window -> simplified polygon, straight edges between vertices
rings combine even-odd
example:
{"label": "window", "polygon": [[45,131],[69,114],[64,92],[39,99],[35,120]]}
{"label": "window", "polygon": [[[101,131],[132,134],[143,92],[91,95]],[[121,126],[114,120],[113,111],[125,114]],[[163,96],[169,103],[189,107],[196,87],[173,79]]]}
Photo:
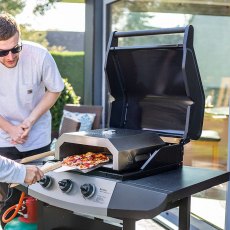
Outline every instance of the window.
{"label": "window", "polygon": [[[229,111],[228,102],[230,91],[230,60],[229,56],[230,50],[230,45],[229,41],[230,33],[229,29],[230,24],[229,9],[230,4],[223,0],[217,0],[209,1],[203,0],[199,1],[187,0],[177,1],[161,0],[157,1],[135,0],[132,1],[123,0],[112,3],[111,12],[111,31],[122,31],[152,29],[159,28],[182,27],[191,24],[194,26],[194,47],[195,51],[205,94],[206,102],[202,138],[197,141],[192,141],[186,145],[184,159],[184,164],[199,167],[203,167],[227,170],[227,132]],[[226,184],[223,184],[215,188],[205,191],[201,194],[195,195],[192,199],[192,212],[206,220],[215,226],[224,229],[225,197]],[[126,44],[136,44],[157,43],[172,42],[179,37],[165,37],[159,39],[151,38],[147,40],[136,38],[127,38],[120,41]],[[211,214],[207,205],[211,203],[216,203],[215,219]],[[201,206],[207,207],[203,210]],[[204,201],[204,205],[199,204]]]}

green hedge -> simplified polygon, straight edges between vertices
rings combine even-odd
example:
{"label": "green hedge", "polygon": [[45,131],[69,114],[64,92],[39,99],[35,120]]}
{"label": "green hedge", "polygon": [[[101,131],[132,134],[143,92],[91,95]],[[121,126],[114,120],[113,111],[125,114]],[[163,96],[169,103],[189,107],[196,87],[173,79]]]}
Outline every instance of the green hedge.
{"label": "green hedge", "polygon": [[62,77],[68,79],[68,81],[72,86],[75,92],[75,94],[81,97],[81,101],[83,100],[84,92],[84,52],[80,52],[60,51],[62,52],[56,51],[52,51],[51,53],[56,62],[57,65]]}
{"label": "green hedge", "polygon": [[71,85],[66,78],[63,78],[65,86],[64,89],[61,94],[54,106],[50,109],[52,116],[52,132],[58,132],[60,123],[62,118],[64,105],[69,103],[72,104],[79,104],[79,99],[80,99],[75,93],[72,86]]}

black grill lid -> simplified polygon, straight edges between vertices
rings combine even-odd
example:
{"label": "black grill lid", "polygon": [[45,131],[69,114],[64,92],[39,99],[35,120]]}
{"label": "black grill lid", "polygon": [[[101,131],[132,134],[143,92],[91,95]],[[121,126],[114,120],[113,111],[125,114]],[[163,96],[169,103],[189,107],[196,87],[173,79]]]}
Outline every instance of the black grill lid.
{"label": "black grill lid", "polygon": [[[180,137],[184,139],[197,139],[200,137],[203,123],[204,105],[205,102],[203,89],[198,67],[193,46],[193,28],[191,25],[184,28],[178,28],[143,31],[112,32],[108,46],[105,66],[105,70],[110,89],[110,93],[114,100],[112,103],[110,117],[110,126],[115,128],[138,129],[146,129],[155,131],[161,135],[173,137]],[[175,33],[184,33],[183,44],[148,46],[132,46],[125,47],[118,46],[118,38],[122,37],[143,36],[165,34],[173,34]]]}

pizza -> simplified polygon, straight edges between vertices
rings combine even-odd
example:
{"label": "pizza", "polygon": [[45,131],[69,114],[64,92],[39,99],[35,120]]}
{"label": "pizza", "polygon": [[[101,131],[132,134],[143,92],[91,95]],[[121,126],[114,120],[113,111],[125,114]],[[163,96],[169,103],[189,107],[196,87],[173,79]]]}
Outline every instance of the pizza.
{"label": "pizza", "polygon": [[103,163],[105,163],[109,161],[109,157],[102,153],[98,153],[88,152],[87,153],[79,155],[80,154],[69,156],[63,159],[62,164],[62,165],[69,166],[73,166],[77,168],[78,169],[82,170],[91,168]]}

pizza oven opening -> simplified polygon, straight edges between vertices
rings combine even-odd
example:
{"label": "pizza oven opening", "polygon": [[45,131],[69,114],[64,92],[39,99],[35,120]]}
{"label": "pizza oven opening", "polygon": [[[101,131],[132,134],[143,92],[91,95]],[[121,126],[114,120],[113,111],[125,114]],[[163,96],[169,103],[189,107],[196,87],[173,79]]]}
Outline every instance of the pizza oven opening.
{"label": "pizza oven opening", "polygon": [[59,159],[62,160],[66,157],[68,156],[75,155],[79,155],[84,154],[88,152],[98,153],[102,153],[108,155],[112,161],[112,155],[110,151],[105,147],[96,146],[86,145],[76,143],[72,143],[64,142],[60,147],[60,155]]}
{"label": "pizza oven opening", "polygon": [[[101,153],[109,157],[110,161],[107,163],[101,164],[101,168],[106,171],[107,170],[113,170],[114,172],[113,165],[113,153],[109,151],[109,149],[105,147],[88,145],[84,144],[72,143],[64,142],[59,148],[59,160],[63,160],[66,157],[74,155],[79,155],[84,154],[88,152],[99,153]],[[138,155],[136,149],[130,149],[124,153],[122,154],[127,156],[126,160],[127,164],[122,170],[118,170],[118,171],[122,171],[140,169],[142,165],[144,165],[148,159],[149,159],[156,149],[150,148],[152,149],[146,149],[142,151],[139,151]]]}

